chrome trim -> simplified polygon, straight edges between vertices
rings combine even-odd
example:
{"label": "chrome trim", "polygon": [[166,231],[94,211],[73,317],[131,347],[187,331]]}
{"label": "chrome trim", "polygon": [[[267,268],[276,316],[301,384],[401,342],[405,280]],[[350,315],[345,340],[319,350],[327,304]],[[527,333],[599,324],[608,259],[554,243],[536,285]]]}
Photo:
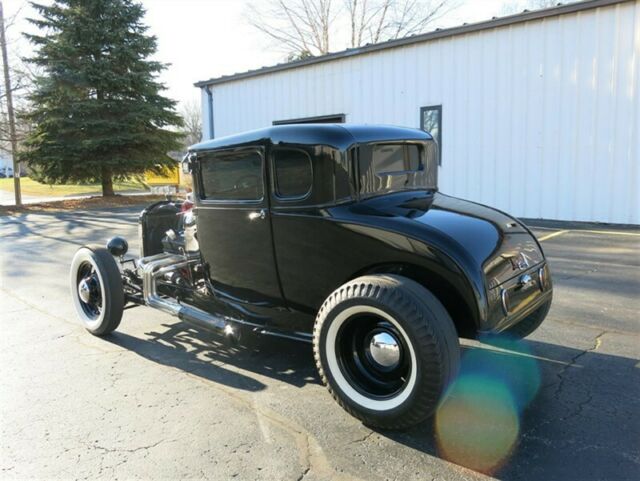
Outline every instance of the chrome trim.
{"label": "chrome trim", "polygon": [[538,281],[540,290],[544,292],[545,288],[546,281],[545,266],[543,266],[539,268],[538,273]]}
{"label": "chrome trim", "polygon": [[259,220],[257,219],[264,220],[266,217],[266,209],[262,209],[256,212],[250,212],[248,215],[249,220]]}
{"label": "chrome trim", "polygon": [[138,239],[140,248],[139,249],[140,257],[142,258],[145,256],[144,247],[143,222],[142,217],[143,216],[140,216],[138,224]]}
{"label": "chrome trim", "polygon": [[184,256],[163,253],[138,260],[137,265],[142,272],[144,301],[147,305],[168,313],[181,319],[203,328],[216,330],[232,336],[234,332],[229,323],[235,321],[225,317],[214,315],[192,306],[181,304],[173,299],[161,297],[157,292],[157,279],[162,277],[171,272],[197,262],[197,259],[190,259]]}
{"label": "chrome trim", "polygon": [[504,314],[507,315],[509,314],[509,307],[508,292],[506,289],[502,288],[500,294],[501,300],[501,304]]}

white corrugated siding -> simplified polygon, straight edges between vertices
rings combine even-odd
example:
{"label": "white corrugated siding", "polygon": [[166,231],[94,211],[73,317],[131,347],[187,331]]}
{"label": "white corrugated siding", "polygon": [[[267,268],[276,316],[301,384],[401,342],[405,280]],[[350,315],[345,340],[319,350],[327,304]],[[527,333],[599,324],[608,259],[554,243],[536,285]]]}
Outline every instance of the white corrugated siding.
{"label": "white corrugated siding", "polygon": [[[348,122],[381,123],[418,127],[420,106],[443,104],[443,159],[439,174],[440,190],[446,193],[494,206],[521,217],[640,224],[640,99],[640,3],[636,1],[431,41],[225,83],[213,85],[215,137],[271,125],[276,120],[344,113]],[[209,134],[205,109],[205,138]],[[203,89],[203,109],[207,106]]]}

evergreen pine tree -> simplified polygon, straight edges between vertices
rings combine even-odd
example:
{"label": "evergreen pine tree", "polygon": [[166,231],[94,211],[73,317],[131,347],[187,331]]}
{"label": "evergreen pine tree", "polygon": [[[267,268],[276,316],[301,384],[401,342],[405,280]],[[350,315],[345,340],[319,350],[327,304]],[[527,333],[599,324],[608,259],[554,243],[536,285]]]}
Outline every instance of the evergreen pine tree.
{"label": "evergreen pine tree", "polygon": [[183,123],[175,111],[175,102],[161,95],[164,87],[156,78],[166,65],[150,59],[156,51],[156,37],[147,34],[147,28],[142,22],[144,8],[133,0],[56,0],[50,5],[32,4],[42,18],[29,20],[41,30],[42,35],[27,35],[36,47],[36,55],[30,60],[44,72],[36,81],[36,88],[30,98],[32,107],[26,118],[34,127],[25,142],[21,158],[30,164],[39,178],[49,183],[82,182],[101,182],[104,196],[113,195],[113,180],[119,180],[174,163],[167,153],[180,147],[181,134],[169,128]]}

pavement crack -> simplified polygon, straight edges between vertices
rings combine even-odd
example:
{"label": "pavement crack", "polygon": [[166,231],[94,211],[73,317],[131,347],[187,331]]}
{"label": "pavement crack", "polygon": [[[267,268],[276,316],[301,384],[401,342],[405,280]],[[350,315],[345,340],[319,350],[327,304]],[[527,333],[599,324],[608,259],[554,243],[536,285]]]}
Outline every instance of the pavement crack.
{"label": "pavement crack", "polygon": [[147,445],[137,447],[128,449],[124,448],[110,448],[96,444],[90,445],[91,448],[102,451],[106,453],[134,453],[140,451],[145,451],[153,448],[163,443],[168,442],[173,442],[176,440],[161,440],[154,443]]}
{"label": "pavement crack", "polygon": [[357,439],[353,440],[348,443],[348,445],[362,443],[368,440],[374,433],[374,431],[369,431],[367,434]]}
{"label": "pavement crack", "polygon": [[[566,378],[565,375],[568,369],[575,366],[579,359],[589,353],[597,351],[602,346],[602,337],[610,331],[604,330],[594,337],[592,346],[579,352],[555,374],[559,380],[553,395],[554,400],[561,401],[560,397],[563,391]],[[547,440],[543,440],[543,438],[535,437],[534,433],[544,426],[557,421],[563,422],[581,415],[585,407],[591,403],[593,399],[593,394],[588,393],[586,399],[580,402],[572,402],[570,412],[563,416],[555,419],[549,419],[532,427],[521,435],[525,438],[541,441],[546,444]]]}
{"label": "pavement crack", "polygon": [[559,396],[560,396],[564,386],[565,378],[565,372],[570,368],[574,367],[579,359],[589,353],[597,351],[600,347],[602,343],[602,338],[608,331],[601,331],[594,339],[593,345],[589,348],[581,351],[577,354],[556,373],[556,375],[559,380],[554,393],[554,398],[559,400]]}
{"label": "pavement crack", "polygon": [[307,475],[310,471],[311,468],[309,467],[307,467],[301,474],[297,479],[296,477],[296,481],[302,481]]}

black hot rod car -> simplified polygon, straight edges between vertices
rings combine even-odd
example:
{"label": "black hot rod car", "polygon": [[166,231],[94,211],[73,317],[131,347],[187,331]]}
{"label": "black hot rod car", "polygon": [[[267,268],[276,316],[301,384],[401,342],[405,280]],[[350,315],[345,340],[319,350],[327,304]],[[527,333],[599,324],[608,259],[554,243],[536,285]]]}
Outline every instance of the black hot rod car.
{"label": "black hot rod car", "polygon": [[71,291],[77,311],[90,333],[104,336],[118,327],[125,307],[146,305],[169,313],[185,321],[236,338],[244,329],[312,343],[319,373],[339,405],[368,424],[386,428],[403,428],[430,416],[459,369],[459,337],[475,338],[482,334],[526,336],[538,327],[548,312],[552,297],[552,283],[543,252],[535,237],[521,222],[497,210],[437,192],[437,146],[430,135],[418,130],[394,127],[349,125],[286,125],[208,141],[192,147],[182,166],[193,175],[194,202],[165,200],[146,208],[140,216],[140,258],[126,260],[127,241],[116,236],[105,246],[85,246],[77,251],[71,266]]}

